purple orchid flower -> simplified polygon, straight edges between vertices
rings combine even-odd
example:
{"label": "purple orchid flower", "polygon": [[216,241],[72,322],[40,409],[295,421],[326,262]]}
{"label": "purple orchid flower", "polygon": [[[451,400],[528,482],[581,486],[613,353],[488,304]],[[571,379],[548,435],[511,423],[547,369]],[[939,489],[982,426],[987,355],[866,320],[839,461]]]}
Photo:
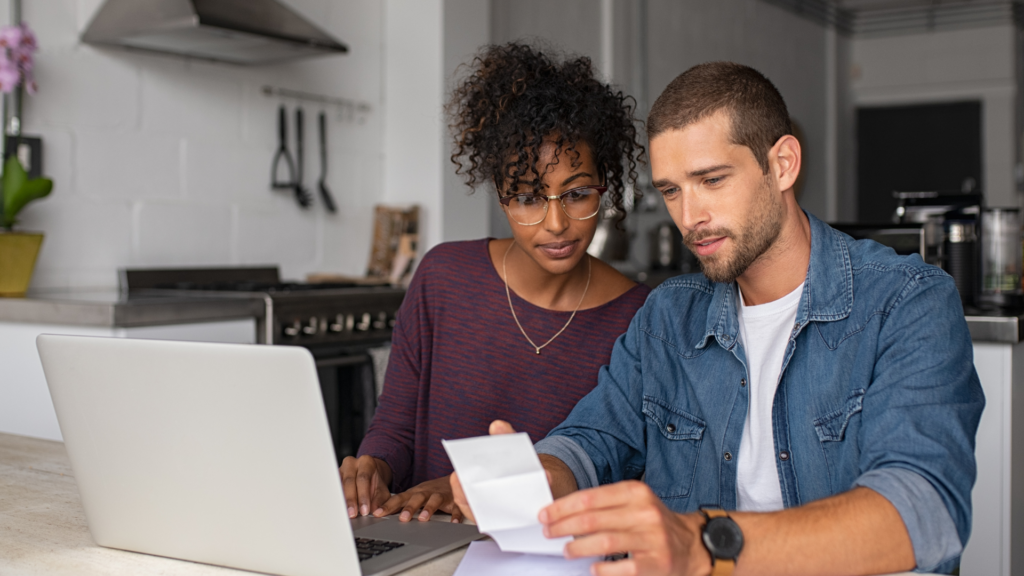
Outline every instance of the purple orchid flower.
{"label": "purple orchid flower", "polygon": [[30,72],[34,66],[32,53],[24,48],[21,47],[10,50],[11,59],[23,73]]}
{"label": "purple orchid flower", "polygon": [[22,41],[23,33],[21,26],[6,26],[0,29],[0,47],[7,49],[11,49],[20,46]]}
{"label": "purple orchid flower", "polygon": [[0,27],[0,92],[10,93],[20,85],[24,87],[28,93],[35,94],[38,88],[32,73],[34,68],[34,53],[38,48],[37,38],[26,22],[16,26],[10,26]]}
{"label": "purple orchid flower", "polygon": [[21,80],[21,76],[20,72],[16,66],[8,60],[0,62],[0,91],[10,93],[17,87]]}
{"label": "purple orchid flower", "polygon": [[38,46],[36,37],[34,33],[25,22],[22,22],[20,26],[21,30],[21,37],[20,44],[22,48],[27,49],[31,52],[37,51]]}

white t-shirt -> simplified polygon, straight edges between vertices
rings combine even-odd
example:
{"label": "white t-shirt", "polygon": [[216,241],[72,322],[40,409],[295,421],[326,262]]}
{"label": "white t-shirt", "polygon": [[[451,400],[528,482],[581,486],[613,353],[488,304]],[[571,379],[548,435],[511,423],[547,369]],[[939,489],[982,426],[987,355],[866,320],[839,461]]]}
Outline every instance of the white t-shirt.
{"label": "white t-shirt", "polygon": [[746,306],[740,293],[738,308],[740,335],[747,363],[749,405],[739,449],[737,465],[737,509],[741,511],[775,511],[784,508],[776,461],[772,415],[774,397],[781,374],[782,364],[804,287],[802,282],[794,291],[779,299],[762,305]]}

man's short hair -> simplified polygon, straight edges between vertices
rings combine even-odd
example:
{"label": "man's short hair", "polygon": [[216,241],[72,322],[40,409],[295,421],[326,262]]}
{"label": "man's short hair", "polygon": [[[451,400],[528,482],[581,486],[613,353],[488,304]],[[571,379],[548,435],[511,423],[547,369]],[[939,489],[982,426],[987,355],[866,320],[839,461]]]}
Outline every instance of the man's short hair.
{"label": "man's short hair", "polygon": [[665,131],[684,128],[692,123],[702,120],[721,110],[728,110],[732,122],[731,143],[746,146],[751,150],[765,174],[769,171],[768,152],[781,137],[792,132],[789,115],[783,98],[771,81],[755,69],[731,62],[711,62],[694,66],[674,79],[653,104],[647,122],[648,138],[652,139]]}

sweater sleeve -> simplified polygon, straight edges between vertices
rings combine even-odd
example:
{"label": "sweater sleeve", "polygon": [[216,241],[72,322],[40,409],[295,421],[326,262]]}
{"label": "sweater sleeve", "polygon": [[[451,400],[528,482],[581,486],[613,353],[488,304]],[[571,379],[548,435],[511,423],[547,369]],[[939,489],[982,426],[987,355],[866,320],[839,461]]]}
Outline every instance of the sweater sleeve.
{"label": "sweater sleeve", "polygon": [[425,258],[418,270],[396,316],[396,322],[392,337],[392,348],[385,376],[383,389],[376,412],[358,451],[358,456],[369,455],[385,461],[392,470],[392,491],[396,492],[406,488],[413,469],[417,406],[422,387],[426,385],[422,378],[421,353],[421,337],[427,329],[423,301],[430,268]]}

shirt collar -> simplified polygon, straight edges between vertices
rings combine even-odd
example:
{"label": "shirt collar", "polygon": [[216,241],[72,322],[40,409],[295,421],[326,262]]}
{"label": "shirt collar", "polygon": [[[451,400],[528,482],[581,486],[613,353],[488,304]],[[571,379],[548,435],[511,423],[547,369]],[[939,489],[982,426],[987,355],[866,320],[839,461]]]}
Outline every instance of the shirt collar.
{"label": "shirt collar", "polygon": [[[849,249],[845,236],[805,211],[811,230],[811,255],[794,329],[798,331],[811,321],[836,321],[849,317],[853,304],[853,275]],[[712,335],[725,348],[730,350],[736,345],[739,329],[738,316],[736,310],[738,291],[734,283],[729,284],[715,283],[713,297],[708,309],[705,334],[696,348],[703,348]]]}

